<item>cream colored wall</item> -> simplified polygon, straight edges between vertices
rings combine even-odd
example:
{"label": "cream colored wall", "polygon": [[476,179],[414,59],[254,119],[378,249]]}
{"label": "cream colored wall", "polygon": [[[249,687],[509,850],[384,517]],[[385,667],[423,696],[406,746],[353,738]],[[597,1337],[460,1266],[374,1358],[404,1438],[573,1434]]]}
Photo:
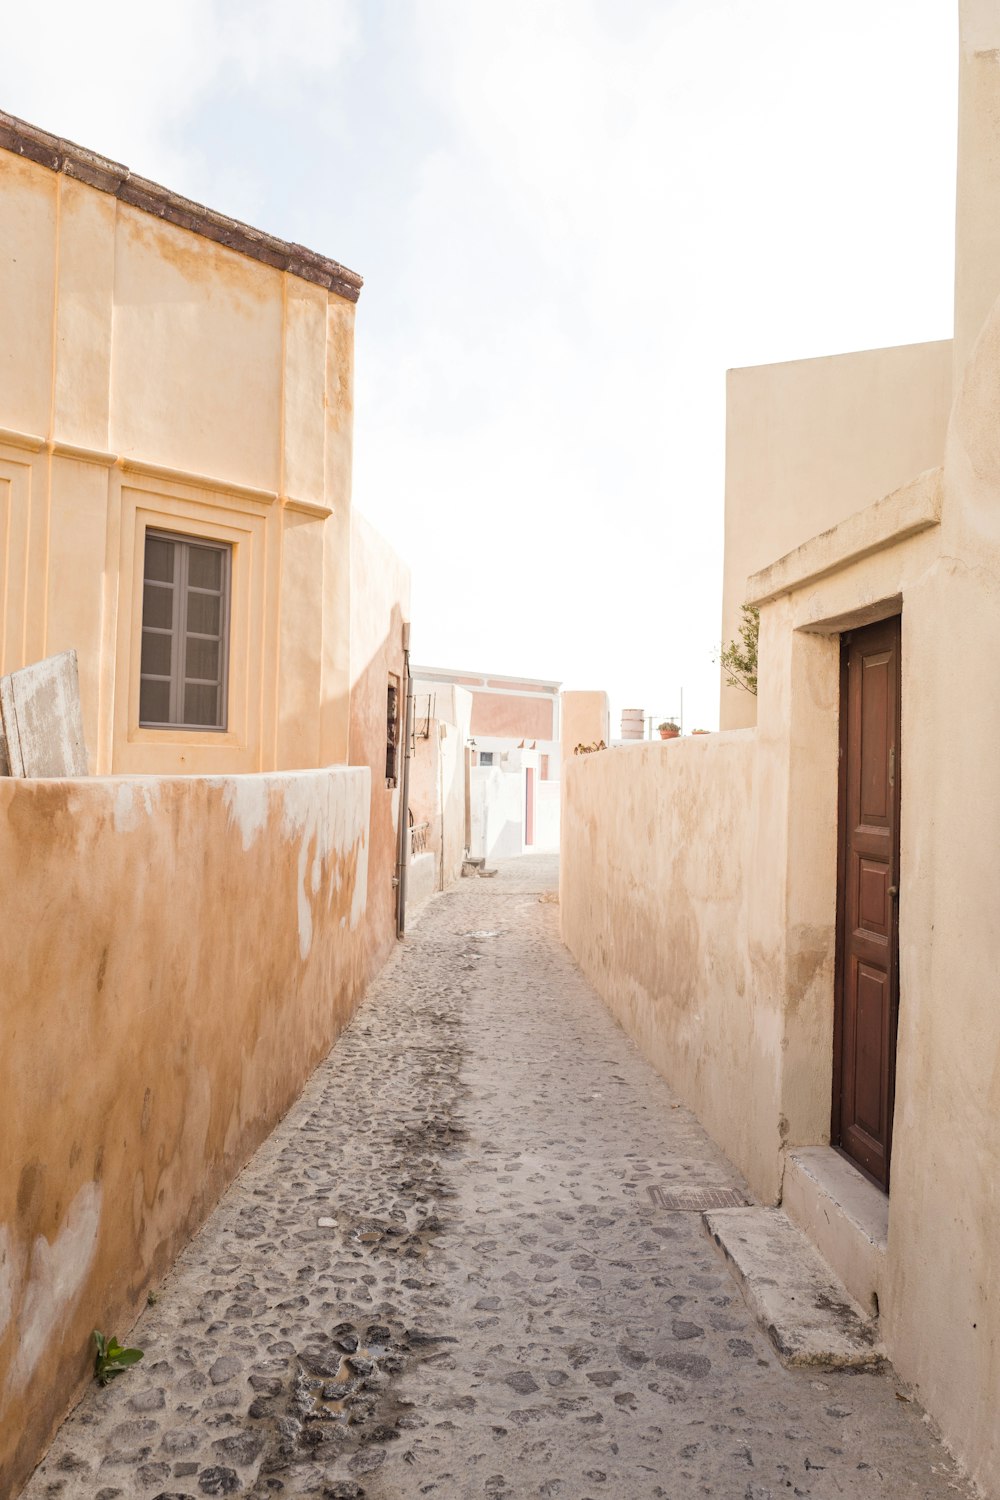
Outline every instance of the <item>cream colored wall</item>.
{"label": "cream colored wall", "polygon": [[607,744],[610,739],[610,713],[608,695],[602,691],[564,691],[560,696],[561,740],[561,758],[564,766],[568,757],[573,757],[575,745],[596,743],[603,739]]}
{"label": "cream colored wall", "polygon": [[[87,747],[94,771],[227,772],[323,764],[346,756],[349,704],[351,430],[353,414],[353,304],[344,298],[142,211],[67,175],[0,150],[0,252],[6,269],[0,285],[0,315],[6,334],[0,365],[0,550],[9,564],[0,625],[0,671],[70,647],[78,650]],[[148,524],[227,540],[234,546],[230,724],[226,733],[144,730],[137,725],[143,533]]]}
{"label": "cream colored wall", "polygon": [[776,1029],[757,1029],[748,938],[748,915],[753,892],[755,739],[752,731],[632,744],[567,760],[563,770],[560,875],[561,937],[624,1028],[740,1166],[773,1193],[780,1146],[774,1102],[780,1058]]}
{"label": "cream colored wall", "polygon": [[957,386],[980,330],[1000,290],[1000,217],[995,209],[1000,195],[1000,11],[994,0],[959,0],[960,22],[960,68],[956,235],[954,377]]}
{"label": "cream colored wall", "polygon": [[[726,504],[722,639],[725,644],[736,636],[749,575],[892,490],[917,473],[942,464],[951,392],[952,352],[948,341],[861,352],[730,371],[727,378]],[[721,684],[720,715],[723,729],[749,726],[757,721],[753,696]]]}
{"label": "cream colored wall", "polygon": [[[71,1401],[92,1375],[94,1327],[125,1335],[157,1282],[240,1168],[286,1110],[347,1021],[366,981],[369,772],[341,769],[246,777],[0,781],[0,869],[18,874],[7,881],[0,947],[5,1025],[0,1070],[6,1117],[0,1171],[0,1494],[15,1495]],[[227,892],[225,920],[218,920],[218,892]]]}

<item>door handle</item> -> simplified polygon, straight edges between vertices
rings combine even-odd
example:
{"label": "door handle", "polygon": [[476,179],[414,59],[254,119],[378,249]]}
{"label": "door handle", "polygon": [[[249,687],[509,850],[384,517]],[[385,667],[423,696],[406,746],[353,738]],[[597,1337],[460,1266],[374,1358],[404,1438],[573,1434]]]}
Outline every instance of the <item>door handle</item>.
{"label": "door handle", "polygon": [[898,885],[892,885],[888,887],[888,895],[894,899],[898,898],[899,890]]}

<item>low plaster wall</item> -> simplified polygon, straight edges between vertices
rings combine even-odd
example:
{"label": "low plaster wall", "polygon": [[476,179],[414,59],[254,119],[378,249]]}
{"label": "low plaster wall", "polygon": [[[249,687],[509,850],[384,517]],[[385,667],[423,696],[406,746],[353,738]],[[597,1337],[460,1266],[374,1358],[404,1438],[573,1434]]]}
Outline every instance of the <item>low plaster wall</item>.
{"label": "low plaster wall", "polygon": [[489,860],[516,857],[524,852],[525,777],[522,769],[506,770],[495,767],[472,767],[470,783],[471,821],[471,855]]}
{"label": "low plaster wall", "polygon": [[764,1152],[775,1162],[780,1142],[766,1121],[775,1101],[775,1063],[754,1029],[747,938],[747,891],[751,857],[755,756],[754,731],[739,731],[670,742],[645,742],[567,759],[563,768],[560,877],[561,932],[563,940],[620,1023],[727,1152],[742,1167]]}
{"label": "low plaster wall", "polygon": [[15,1494],[93,1368],[92,1329],[126,1335],[147,1295],[246,1160],[286,1111],[353,1012],[367,976],[365,942],[370,781],[367,769],[336,769],[246,777],[0,781],[0,868],[5,894],[0,941],[1,1085],[5,1124],[0,1176],[0,1495]]}

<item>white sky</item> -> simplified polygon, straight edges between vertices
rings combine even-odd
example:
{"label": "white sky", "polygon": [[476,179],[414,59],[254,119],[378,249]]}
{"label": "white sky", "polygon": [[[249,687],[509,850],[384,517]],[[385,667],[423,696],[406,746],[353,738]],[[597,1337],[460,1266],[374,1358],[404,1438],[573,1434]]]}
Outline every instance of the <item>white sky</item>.
{"label": "white sky", "polygon": [[606,687],[615,704],[671,712],[683,683],[687,726],[716,726],[724,466],[724,371],[731,366],[951,336],[957,38],[957,0],[505,0],[300,0],[291,8],[255,0],[177,0],[159,7],[57,1],[33,17],[25,6],[5,16],[2,108],[87,145],[212,206],[335,257],[366,276],[358,316],[355,499],[413,568],[414,657],[418,662],[562,679],[568,687]]}

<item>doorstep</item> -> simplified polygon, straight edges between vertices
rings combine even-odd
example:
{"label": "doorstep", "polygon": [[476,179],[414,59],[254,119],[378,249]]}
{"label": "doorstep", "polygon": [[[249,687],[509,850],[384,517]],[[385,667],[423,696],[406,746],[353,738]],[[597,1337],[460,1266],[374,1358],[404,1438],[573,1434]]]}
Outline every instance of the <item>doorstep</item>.
{"label": "doorstep", "polygon": [[780,1208],[733,1208],[704,1213],[703,1223],[718,1249],[722,1252],[751,1310],[786,1365],[849,1368],[879,1367],[886,1357],[878,1338],[877,1323],[857,1306],[802,1231]]}
{"label": "doorstep", "polygon": [[831,1147],[800,1147],[787,1153],[781,1205],[792,1221],[801,1228],[861,1308],[871,1316],[877,1316],[885,1275],[889,1198]]}

